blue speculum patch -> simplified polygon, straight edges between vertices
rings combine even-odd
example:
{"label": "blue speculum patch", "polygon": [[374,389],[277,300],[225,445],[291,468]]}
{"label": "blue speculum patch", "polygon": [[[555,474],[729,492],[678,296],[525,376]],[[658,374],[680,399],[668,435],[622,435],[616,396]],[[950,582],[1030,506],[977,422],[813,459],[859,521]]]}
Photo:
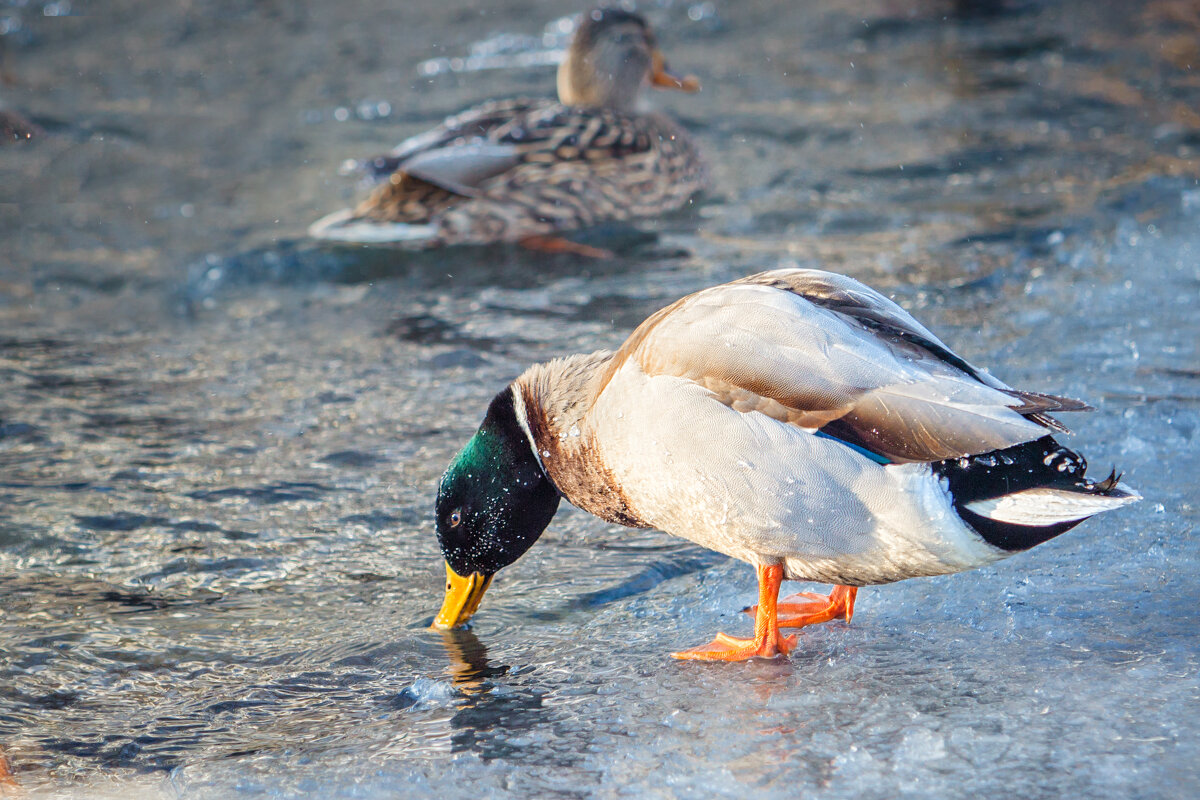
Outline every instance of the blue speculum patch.
{"label": "blue speculum patch", "polygon": [[815,432],[818,437],[829,439],[850,448],[858,453],[879,464],[884,465],[892,463],[888,458],[855,444],[846,441],[819,430]]}

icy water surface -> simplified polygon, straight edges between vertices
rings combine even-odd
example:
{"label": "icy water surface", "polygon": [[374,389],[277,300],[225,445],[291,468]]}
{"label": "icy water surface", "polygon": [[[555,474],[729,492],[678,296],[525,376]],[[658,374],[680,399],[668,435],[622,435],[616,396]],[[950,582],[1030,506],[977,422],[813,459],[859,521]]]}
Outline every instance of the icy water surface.
{"label": "icy water surface", "polygon": [[[689,212],[640,227],[591,235],[619,256],[603,263],[492,247],[425,254],[310,247],[301,234],[311,220],[346,203],[357,189],[336,170],[485,97],[552,91],[558,20],[576,7],[547,2],[465,2],[0,2],[0,109],[32,124],[33,138],[0,146],[0,742],[26,797],[481,797],[1195,797],[1200,783],[1196,525],[1200,427],[1200,15],[1189,2],[724,2],[644,4],[674,65],[703,78],[701,95],[654,97],[697,134],[712,164],[715,188]],[[667,652],[751,628],[739,610],[754,598],[752,570],[652,531],[627,531],[566,508],[529,555],[499,576],[471,632],[430,632],[443,580],[430,517],[436,479],[497,390],[533,360],[614,345],[649,312],[694,289],[788,263],[841,270],[885,289],[968,357],[1020,387],[1084,397],[1099,411],[1067,419],[1097,473],[1116,464],[1147,499],[984,571],[863,590],[854,622],[804,629],[791,660],[730,665],[679,664]]]}

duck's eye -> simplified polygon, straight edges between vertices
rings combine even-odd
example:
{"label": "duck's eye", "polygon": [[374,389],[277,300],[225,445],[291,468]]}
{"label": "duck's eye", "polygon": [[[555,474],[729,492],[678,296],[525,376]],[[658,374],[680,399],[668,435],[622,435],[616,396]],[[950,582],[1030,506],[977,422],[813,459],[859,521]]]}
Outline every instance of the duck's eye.
{"label": "duck's eye", "polygon": [[461,523],[462,517],[460,510],[455,509],[451,514],[449,518],[449,523],[451,527],[458,527]]}

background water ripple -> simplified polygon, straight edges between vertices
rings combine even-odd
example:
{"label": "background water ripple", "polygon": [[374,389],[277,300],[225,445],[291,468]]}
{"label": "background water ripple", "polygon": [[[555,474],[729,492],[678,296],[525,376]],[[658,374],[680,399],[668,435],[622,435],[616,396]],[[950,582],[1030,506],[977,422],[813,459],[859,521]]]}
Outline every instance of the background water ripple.
{"label": "background water ripple", "polygon": [[[370,155],[485,97],[548,92],[568,28],[559,2],[293,2],[82,0],[0,4],[0,128],[22,119],[33,138],[0,145],[0,747],[31,798],[764,797],[1194,798],[1200,785],[1196,522],[1200,500],[1200,322],[1200,15],[1182,0],[1065,0],[643,3],[674,66],[704,80],[702,94],[653,98],[695,132],[711,163],[715,188],[686,212],[629,229],[602,228],[582,238],[619,254],[607,262],[537,254],[506,246],[425,253],[313,246],[304,227],[361,191],[337,171],[344,159]],[[862,591],[854,623],[806,629],[791,660],[718,666],[672,662],[665,653],[750,626],[741,609],[754,599],[752,570],[652,531],[628,531],[565,508],[532,553],[499,576],[470,632],[428,631],[444,580],[430,515],[442,468],[477,424],[489,398],[531,361],[616,345],[646,314],[699,287],[790,263],[844,271],[889,292],[968,358],[1020,387],[1087,398],[1099,411],[1068,420],[1097,472],[1116,464],[1147,500],[984,571]]]}

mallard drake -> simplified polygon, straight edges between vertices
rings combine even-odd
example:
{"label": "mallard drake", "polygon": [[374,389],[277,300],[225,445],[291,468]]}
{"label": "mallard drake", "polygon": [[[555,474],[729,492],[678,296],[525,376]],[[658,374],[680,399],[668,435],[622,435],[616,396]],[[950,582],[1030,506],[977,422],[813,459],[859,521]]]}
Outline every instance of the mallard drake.
{"label": "mallard drake", "polygon": [[606,256],[605,252],[555,238],[551,235],[605,221],[655,216],[680,207],[705,185],[706,173],[697,149],[686,131],[662,114],[637,110],[643,84],[691,92],[700,89],[697,79],[670,74],[650,28],[640,15],[606,7],[583,14],[558,75],[558,100],[522,98],[485,103],[448,119],[443,125],[403,142],[389,154],[365,162],[362,167],[381,183],[360,205],[328,215],[309,227],[312,237],[352,242],[404,242],[420,247],[518,240],[531,247]]}
{"label": "mallard drake", "polygon": [[[531,367],[495,396],[479,429],[448,467],[439,485],[435,522],[448,577],[445,599],[433,627],[458,627],[474,614],[495,573],[521,556],[540,536],[563,499],[612,523],[663,530],[756,566],[760,586],[753,639],[718,635],[712,643],[672,654],[685,659],[733,660],[786,654],[796,641],[779,630],[852,615],[857,587],[982,567],[1055,537],[1089,517],[1141,499],[1113,473],[1099,483],[1087,479],[1085,458],[1059,444],[1051,434],[1068,432],[1049,412],[1090,410],[1079,400],[1013,389],[962,359],[898,305],[855,279],[823,271],[794,269],[762,273],[690,295],[648,317],[617,350],[566,357]],[[830,596],[803,594],[777,601],[782,579],[836,584]]]}

